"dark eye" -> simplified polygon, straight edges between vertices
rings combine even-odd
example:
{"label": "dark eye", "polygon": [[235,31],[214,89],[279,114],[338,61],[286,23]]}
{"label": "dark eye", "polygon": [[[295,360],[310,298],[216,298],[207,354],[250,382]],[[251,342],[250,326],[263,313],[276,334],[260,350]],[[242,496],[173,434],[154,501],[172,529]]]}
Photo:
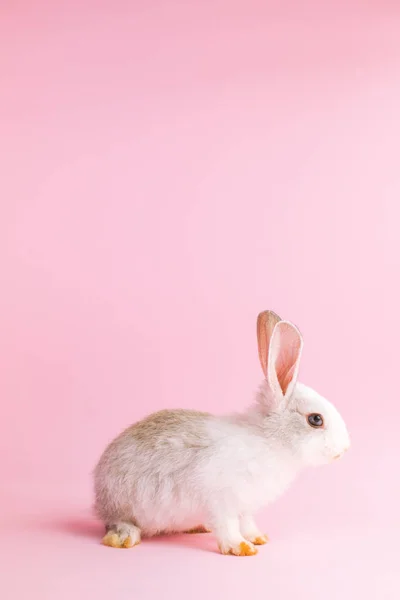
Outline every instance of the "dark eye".
{"label": "dark eye", "polygon": [[313,414],[308,415],[307,419],[310,426],[317,428],[322,427],[324,423],[322,415],[315,413],[311,413]]}

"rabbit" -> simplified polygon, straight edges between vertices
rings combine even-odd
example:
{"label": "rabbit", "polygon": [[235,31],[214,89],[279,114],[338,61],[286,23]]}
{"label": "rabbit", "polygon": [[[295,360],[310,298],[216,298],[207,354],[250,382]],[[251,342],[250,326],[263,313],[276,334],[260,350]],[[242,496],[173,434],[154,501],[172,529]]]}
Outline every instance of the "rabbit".
{"label": "rabbit", "polygon": [[105,525],[104,545],[120,548],[129,548],[139,544],[141,538],[175,532],[214,532],[221,553],[238,556],[251,556],[257,554],[257,546],[265,544],[269,539],[257,527],[253,516],[257,511],[272,502],[285,491],[304,467],[325,464],[342,457],[351,444],[345,422],[334,406],[310,388],[296,381],[304,342],[299,331],[291,322],[282,320],[271,310],[258,315],[257,328],[259,360],[265,377],[251,406],[241,414],[221,416],[190,410],[163,410],[151,415],[122,432],[105,450],[94,471],[95,495],[95,510]]}

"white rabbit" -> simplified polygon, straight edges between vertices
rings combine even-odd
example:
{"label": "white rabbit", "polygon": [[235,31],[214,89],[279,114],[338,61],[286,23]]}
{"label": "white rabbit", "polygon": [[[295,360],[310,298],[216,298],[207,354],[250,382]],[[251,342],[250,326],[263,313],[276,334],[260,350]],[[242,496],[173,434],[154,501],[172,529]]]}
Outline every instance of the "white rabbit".
{"label": "white rabbit", "polygon": [[240,415],[220,416],[188,410],[162,410],[133,425],[118,436],[105,450],[95,470],[95,507],[106,528],[105,545],[121,548],[129,548],[139,543],[141,537],[171,532],[213,531],[223,554],[246,556],[257,554],[256,545],[267,543],[267,538],[256,526],[253,516],[257,510],[273,501],[286,489],[303,467],[327,463],[342,456],[349,446],[349,436],[344,422],[335,407],[311,389],[296,382],[303,343],[300,333],[294,325],[281,319],[270,310],[258,315],[257,326],[259,357],[265,378],[250,409]]}

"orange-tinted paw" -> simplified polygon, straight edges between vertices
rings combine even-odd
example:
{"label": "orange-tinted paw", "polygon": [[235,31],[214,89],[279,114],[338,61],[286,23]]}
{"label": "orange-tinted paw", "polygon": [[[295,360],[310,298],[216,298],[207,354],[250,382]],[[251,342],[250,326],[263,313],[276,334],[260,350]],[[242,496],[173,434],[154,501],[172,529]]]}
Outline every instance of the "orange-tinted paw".
{"label": "orange-tinted paw", "polygon": [[248,542],[241,542],[238,546],[226,548],[220,548],[221,554],[240,556],[254,556],[258,552],[252,543]]}
{"label": "orange-tinted paw", "polygon": [[260,535],[250,541],[255,545],[263,545],[269,542],[268,536],[264,535]]}
{"label": "orange-tinted paw", "polygon": [[210,533],[211,533],[211,530],[207,529],[205,526],[201,525],[198,526],[193,528],[184,532],[184,533],[191,534]]}
{"label": "orange-tinted paw", "polygon": [[103,537],[102,543],[107,546],[115,548],[130,548],[138,544],[139,542],[135,544],[130,536],[124,537],[120,536],[118,533],[110,531]]}

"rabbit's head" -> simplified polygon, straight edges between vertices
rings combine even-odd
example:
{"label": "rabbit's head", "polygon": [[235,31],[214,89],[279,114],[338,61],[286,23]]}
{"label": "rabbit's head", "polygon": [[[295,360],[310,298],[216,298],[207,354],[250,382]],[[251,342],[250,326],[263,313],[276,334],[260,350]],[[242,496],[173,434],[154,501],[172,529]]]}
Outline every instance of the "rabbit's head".
{"label": "rabbit's head", "polygon": [[257,327],[259,357],[265,378],[258,395],[258,405],[270,435],[278,436],[284,445],[288,447],[304,465],[317,465],[327,463],[340,458],[350,446],[349,435],[345,424],[337,409],[327,400],[308,387],[297,382],[298,373],[303,344],[301,334],[293,324],[281,320],[273,311],[265,311],[258,316]]}

